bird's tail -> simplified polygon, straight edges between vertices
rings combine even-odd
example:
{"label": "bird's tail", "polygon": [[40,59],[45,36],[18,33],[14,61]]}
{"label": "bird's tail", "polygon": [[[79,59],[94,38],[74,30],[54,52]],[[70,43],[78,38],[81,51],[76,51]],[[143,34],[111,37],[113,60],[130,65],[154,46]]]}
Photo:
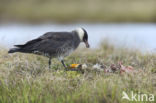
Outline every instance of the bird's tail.
{"label": "bird's tail", "polygon": [[9,50],[8,53],[12,53],[19,52],[20,49],[18,48],[13,48]]}

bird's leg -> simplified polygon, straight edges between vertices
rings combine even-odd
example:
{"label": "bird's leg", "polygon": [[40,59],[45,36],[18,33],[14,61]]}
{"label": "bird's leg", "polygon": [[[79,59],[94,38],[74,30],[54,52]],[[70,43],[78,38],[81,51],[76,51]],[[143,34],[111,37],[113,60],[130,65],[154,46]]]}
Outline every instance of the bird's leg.
{"label": "bird's leg", "polygon": [[61,62],[65,68],[66,71],[67,69],[67,68],[64,62],[64,60],[61,60]]}
{"label": "bird's leg", "polygon": [[49,61],[49,70],[51,66],[51,60],[52,58],[50,56]]}

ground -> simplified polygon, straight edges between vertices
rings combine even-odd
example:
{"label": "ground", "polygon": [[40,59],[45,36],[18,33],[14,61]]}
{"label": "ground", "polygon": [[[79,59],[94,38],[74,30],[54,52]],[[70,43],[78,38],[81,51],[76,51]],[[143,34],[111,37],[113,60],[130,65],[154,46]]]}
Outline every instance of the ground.
{"label": "ground", "polygon": [[[126,92],[130,96],[132,91],[135,93],[152,94],[156,95],[156,53],[142,53],[141,51],[122,47],[116,47],[108,43],[104,43],[97,49],[84,49],[80,48],[71,55],[65,59],[65,64],[69,65],[73,63],[87,64],[88,68],[84,73],[75,71],[65,71],[61,63],[57,59],[53,59],[51,69],[48,68],[48,59],[44,57],[31,54],[24,54],[20,53],[10,54],[7,53],[7,49],[1,48],[0,51],[0,103],[133,103],[127,100],[122,100],[122,91]],[[107,69],[113,64],[117,65],[120,61],[124,66],[131,66],[137,72],[133,73],[122,73],[118,72],[112,73],[108,73],[101,71],[97,71],[93,70],[92,66],[97,63],[104,65]],[[134,101],[134,103],[150,103],[148,102],[138,102]],[[155,102],[156,98],[155,96]]]}

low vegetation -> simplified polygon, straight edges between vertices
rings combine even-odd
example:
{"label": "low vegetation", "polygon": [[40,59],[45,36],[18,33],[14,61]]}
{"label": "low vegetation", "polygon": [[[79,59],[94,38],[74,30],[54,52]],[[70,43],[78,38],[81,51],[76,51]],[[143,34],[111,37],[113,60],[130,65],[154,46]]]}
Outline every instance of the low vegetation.
{"label": "low vegetation", "polygon": [[55,22],[63,23],[80,22],[100,22],[98,23],[105,22],[156,22],[156,5],[155,7],[156,1],[154,0],[0,0],[0,20],[4,22],[8,21],[23,22],[23,21],[33,23],[44,22],[50,22],[48,21]]}
{"label": "low vegetation", "polygon": [[[83,73],[75,71],[64,71],[64,69],[60,62],[53,58],[53,65],[51,69],[48,69],[48,59],[44,57],[29,54],[25,54],[17,53],[12,55],[8,54],[6,49],[0,49],[0,103],[133,103],[130,101],[122,99],[122,92],[125,91],[129,96],[132,90],[134,93],[153,94],[156,96],[156,54],[143,53],[137,50],[133,50],[125,48],[117,48],[112,45],[108,43],[103,43],[99,49],[83,49],[83,53],[81,48],[76,51],[70,56],[65,59],[67,65],[74,63],[87,64],[88,68],[91,71],[86,71]],[[138,73],[130,73],[132,74],[126,73],[120,74],[119,72],[113,73],[108,73],[101,71],[96,71],[92,70],[92,66],[97,63],[103,65],[104,65],[108,68],[113,64],[118,64],[118,62],[122,62],[122,64],[128,66],[132,66]],[[150,103],[145,101],[143,103]],[[138,103],[136,100],[134,103]]]}

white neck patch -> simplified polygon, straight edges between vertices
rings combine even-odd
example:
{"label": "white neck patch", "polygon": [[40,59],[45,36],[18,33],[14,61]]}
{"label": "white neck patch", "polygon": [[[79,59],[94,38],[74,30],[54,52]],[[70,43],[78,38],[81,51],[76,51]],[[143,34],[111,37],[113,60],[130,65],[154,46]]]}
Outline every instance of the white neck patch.
{"label": "white neck patch", "polygon": [[82,42],[83,40],[84,34],[84,30],[81,28],[77,28],[75,31],[77,32],[79,37]]}

